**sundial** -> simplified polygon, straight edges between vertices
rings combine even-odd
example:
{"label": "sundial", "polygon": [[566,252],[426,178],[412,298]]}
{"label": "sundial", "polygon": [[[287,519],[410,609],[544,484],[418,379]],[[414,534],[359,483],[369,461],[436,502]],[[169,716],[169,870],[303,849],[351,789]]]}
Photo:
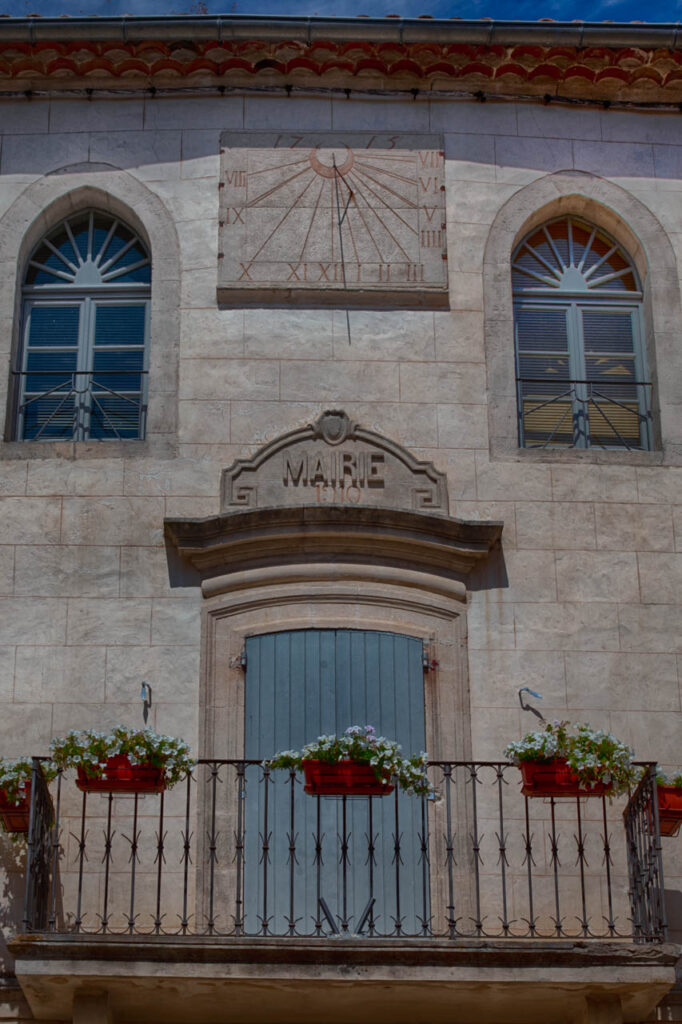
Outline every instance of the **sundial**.
{"label": "sundial", "polygon": [[289,301],[350,305],[372,305],[378,301],[408,307],[447,305],[447,278],[443,149],[440,135],[322,132],[293,134],[226,132],[221,139],[219,302],[237,305]]}

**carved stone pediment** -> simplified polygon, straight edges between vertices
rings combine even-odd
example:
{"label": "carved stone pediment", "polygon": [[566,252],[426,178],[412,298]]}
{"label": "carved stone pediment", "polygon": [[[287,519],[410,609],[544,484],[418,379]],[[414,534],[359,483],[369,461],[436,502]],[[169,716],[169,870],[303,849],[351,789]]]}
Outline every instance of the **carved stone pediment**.
{"label": "carved stone pediment", "polygon": [[282,435],[264,446],[250,459],[237,461],[222,473],[221,512],[226,513],[258,508],[273,508],[324,505],[393,508],[448,516],[447,478],[429,462],[419,460],[397,443],[352,421],[343,410],[327,410],[313,423]]}

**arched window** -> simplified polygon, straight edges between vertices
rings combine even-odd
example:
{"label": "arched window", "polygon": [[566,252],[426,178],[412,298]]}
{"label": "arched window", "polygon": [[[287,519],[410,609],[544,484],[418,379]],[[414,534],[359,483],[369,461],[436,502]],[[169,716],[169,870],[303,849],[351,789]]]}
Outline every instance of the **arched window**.
{"label": "arched window", "polygon": [[516,367],[520,444],[525,447],[647,449],[651,447],[650,387],[647,376],[642,330],[640,281],[632,261],[617,243],[603,231],[577,218],[564,216],[532,231],[517,248],[511,262],[515,312]]}
{"label": "arched window", "polygon": [[118,440],[143,438],[145,427],[147,359],[151,270],[150,254],[137,234],[113,216],[92,209],[69,217],[47,234],[32,252],[24,278],[22,336],[17,369],[16,439],[22,440]]}

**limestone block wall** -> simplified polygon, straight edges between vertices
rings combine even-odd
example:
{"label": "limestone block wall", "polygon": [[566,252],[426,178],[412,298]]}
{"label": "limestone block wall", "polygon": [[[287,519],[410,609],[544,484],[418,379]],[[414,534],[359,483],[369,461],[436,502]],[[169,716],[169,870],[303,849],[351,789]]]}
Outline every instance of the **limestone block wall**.
{"label": "limestone block wall", "polygon": [[[155,693],[150,725],[197,743],[200,639],[200,591],[171,581],[162,533],[164,516],[204,516],[218,512],[220,470],[281,433],[310,422],[326,408],[339,407],[367,427],[391,437],[448,475],[451,513],[462,518],[504,520],[502,557],[473,579],[469,596],[468,654],[474,758],[493,758],[533,723],[518,707],[517,689],[526,684],[544,694],[544,714],[610,728],[634,746],[639,757],[679,766],[682,729],[682,339],[677,311],[682,270],[682,122],[678,115],[473,101],[253,95],[101,99],[3,99],[0,103],[0,360],[7,380],[17,314],[17,266],[25,233],[45,231],[41,210],[69,211],[69,194],[85,188],[115,195],[153,240],[161,225],[178,248],[152,247],[157,324],[152,326],[152,361],[164,377],[146,445],[0,445],[0,753],[44,753],[50,737],[71,728],[142,722],[138,683],[147,679]],[[345,312],[339,309],[221,309],[217,307],[219,135],[226,130],[323,129],[442,132],[445,150],[450,311],[352,310],[350,345]],[[616,220],[639,238],[626,213],[644,208],[660,239],[637,255],[643,269],[672,254],[647,282],[657,387],[663,396],[660,450],[651,454],[517,453],[513,405],[501,366],[513,361],[513,336],[503,326],[492,343],[485,327],[507,322],[510,314],[484,286],[486,246],[502,212],[520,203],[528,220],[535,212],[524,189],[540,181],[547,197],[586,192],[588,180],[618,199]],[[682,861],[669,843],[666,849],[669,888],[682,888]],[[512,439],[505,450],[491,446],[490,424]]]}

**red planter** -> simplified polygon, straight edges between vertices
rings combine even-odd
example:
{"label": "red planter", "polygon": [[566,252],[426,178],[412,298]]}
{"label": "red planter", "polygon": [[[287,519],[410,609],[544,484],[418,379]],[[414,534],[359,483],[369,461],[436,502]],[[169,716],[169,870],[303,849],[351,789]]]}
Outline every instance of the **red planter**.
{"label": "red planter", "polygon": [[531,797],[575,797],[600,796],[610,793],[613,788],[612,783],[597,782],[593,787],[582,787],[577,777],[570,769],[565,759],[558,758],[547,762],[521,762],[520,767],[523,781],[522,790],[523,795]]}
{"label": "red planter", "polygon": [[390,782],[382,783],[376,776],[371,766],[346,760],[334,764],[316,760],[304,760],[302,766],[304,771],[305,781],[304,791],[310,795],[331,796],[383,796],[392,792],[394,787]]}
{"label": "red planter", "polygon": [[113,755],[107,759],[106,765],[101,774],[95,777],[88,776],[83,768],[78,767],[76,784],[78,788],[87,793],[161,793],[165,788],[163,769],[147,765],[132,765],[126,755]]}
{"label": "red planter", "polygon": [[667,836],[675,836],[679,832],[682,821],[682,788],[670,785],[657,784],[660,834]]}
{"label": "red planter", "polygon": [[6,831],[16,833],[27,833],[29,828],[31,781],[26,781],[25,790],[18,803],[11,801],[4,789],[0,789],[0,817]]}

